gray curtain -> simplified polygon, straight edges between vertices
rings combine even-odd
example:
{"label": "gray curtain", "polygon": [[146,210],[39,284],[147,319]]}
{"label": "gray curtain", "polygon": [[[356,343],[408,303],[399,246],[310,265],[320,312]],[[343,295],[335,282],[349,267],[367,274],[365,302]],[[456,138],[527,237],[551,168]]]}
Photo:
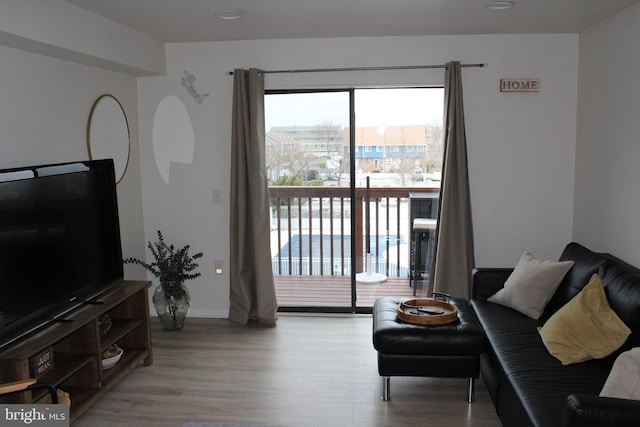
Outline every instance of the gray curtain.
{"label": "gray curtain", "polygon": [[447,64],[445,77],[444,124],[444,149],[443,168],[437,226],[434,244],[435,248],[431,273],[429,279],[430,289],[457,297],[469,299],[471,287],[471,272],[475,265],[470,193],[468,175],[466,142],[461,75],[461,67],[459,62],[455,61]]}
{"label": "gray curtain", "polygon": [[230,302],[229,319],[240,324],[247,324],[251,319],[266,325],[276,325],[277,305],[271,262],[270,245],[270,210],[265,159],[264,86],[264,72],[256,69],[245,70],[235,69],[234,74],[233,115],[232,122],[231,203],[230,211],[231,219],[230,248]]}

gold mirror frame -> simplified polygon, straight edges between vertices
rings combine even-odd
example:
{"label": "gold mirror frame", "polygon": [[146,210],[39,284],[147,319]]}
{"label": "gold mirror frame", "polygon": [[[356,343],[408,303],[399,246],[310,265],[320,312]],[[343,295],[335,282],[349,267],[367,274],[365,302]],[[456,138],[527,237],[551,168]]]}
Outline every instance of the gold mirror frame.
{"label": "gold mirror frame", "polygon": [[103,94],[94,103],[91,109],[87,130],[87,140],[89,156],[91,160],[97,159],[112,158],[114,162],[116,181],[118,184],[122,179],[127,169],[130,153],[130,137],[128,121],[123,108],[119,101],[113,96],[109,94]]}

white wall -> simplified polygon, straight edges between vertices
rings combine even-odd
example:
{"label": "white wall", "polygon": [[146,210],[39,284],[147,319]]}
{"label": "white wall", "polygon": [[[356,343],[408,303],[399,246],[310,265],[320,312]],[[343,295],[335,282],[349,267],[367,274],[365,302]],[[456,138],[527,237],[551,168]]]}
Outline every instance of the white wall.
{"label": "white wall", "polygon": [[60,0],[1,0],[0,5],[0,44],[5,46],[59,58],[114,71],[135,75],[151,75],[164,73],[164,44],[158,40]]}
{"label": "white wall", "polygon": [[[138,91],[143,199],[146,240],[155,239],[155,230],[162,229],[168,239],[179,245],[189,243],[206,254],[201,263],[203,276],[188,284],[193,296],[191,315],[227,316],[229,275],[213,276],[213,260],[222,259],[229,266],[229,207],[232,80],[225,72],[237,68],[281,69],[423,64],[443,64],[450,60],[472,63],[487,62],[487,69],[464,69],[463,78],[477,262],[477,266],[513,266],[525,248],[540,257],[557,258],[565,244],[571,240],[573,201],[578,59],[578,35],[498,35],[486,36],[397,37],[253,41],[177,44],[167,45],[167,76],[139,78]],[[172,163],[169,185],[162,179],[155,164],[152,143],[152,129],[155,110],[162,99],[170,94],[179,97],[189,111],[195,134],[195,154],[193,164]],[[293,75],[266,75],[266,88],[284,88],[413,84],[443,84],[443,70],[423,70]],[[502,94],[498,89],[499,78],[539,78],[542,86],[539,93]],[[199,92],[212,94],[199,105],[179,82],[185,70],[197,76],[195,87]],[[212,204],[213,188],[224,189],[224,204]]]}
{"label": "white wall", "polygon": [[[130,162],[126,173],[117,188],[118,194],[124,256],[145,257],[140,181],[137,114],[136,78],[23,51],[0,46],[0,168],[5,168],[39,164],[85,160],[89,159],[86,134],[89,114],[94,101],[102,94],[109,93],[115,96],[122,104],[129,121],[131,140]],[[139,271],[135,270],[128,276],[144,278]]]}
{"label": "white wall", "polygon": [[635,265],[640,265],[640,155],[640,56],[637,51],[640,38],[640,4],[635,4],[621,13],[587,30],[580,34],[579,91],[574,226],[574,238],[598,250],[610,252]]}

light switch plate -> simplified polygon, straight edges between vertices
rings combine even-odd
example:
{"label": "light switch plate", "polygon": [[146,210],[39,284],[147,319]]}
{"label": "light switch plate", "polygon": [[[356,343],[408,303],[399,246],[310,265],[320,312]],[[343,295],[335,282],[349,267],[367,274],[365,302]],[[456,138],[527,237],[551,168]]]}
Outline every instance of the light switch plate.
{"label": "light switch plate", "polygon": [[223,195],[221,189],[214,189],[213,192],[213,203],[216,204],[221,204]]}

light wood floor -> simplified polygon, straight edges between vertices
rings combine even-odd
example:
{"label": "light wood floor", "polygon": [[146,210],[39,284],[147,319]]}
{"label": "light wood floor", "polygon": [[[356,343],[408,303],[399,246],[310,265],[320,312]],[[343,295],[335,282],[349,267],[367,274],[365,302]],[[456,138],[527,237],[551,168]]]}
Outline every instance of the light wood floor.
{"label": "light wood floor", "polygon": [[377,373],[376,354],[371,342],[371,319],[370,315],[344,316],[305,316],[280,314],[277,327],[240,326],[223,319],[187,319],[185,330],[174,332],[162,331],[156,318],[152,318],[154,362],[153,366],[137,368],[76,422],[73,427],[107,427],[111,426],[178,427],[189,421],[259,424],[269,426],[321,427],[446,426],[500,427],[500,423],[482,381],[478,381],[476,388],[476,401],[470,405],[466,401],[467,381],[463,379],[391,378],[391,401],[381,401],[381,380]]}

